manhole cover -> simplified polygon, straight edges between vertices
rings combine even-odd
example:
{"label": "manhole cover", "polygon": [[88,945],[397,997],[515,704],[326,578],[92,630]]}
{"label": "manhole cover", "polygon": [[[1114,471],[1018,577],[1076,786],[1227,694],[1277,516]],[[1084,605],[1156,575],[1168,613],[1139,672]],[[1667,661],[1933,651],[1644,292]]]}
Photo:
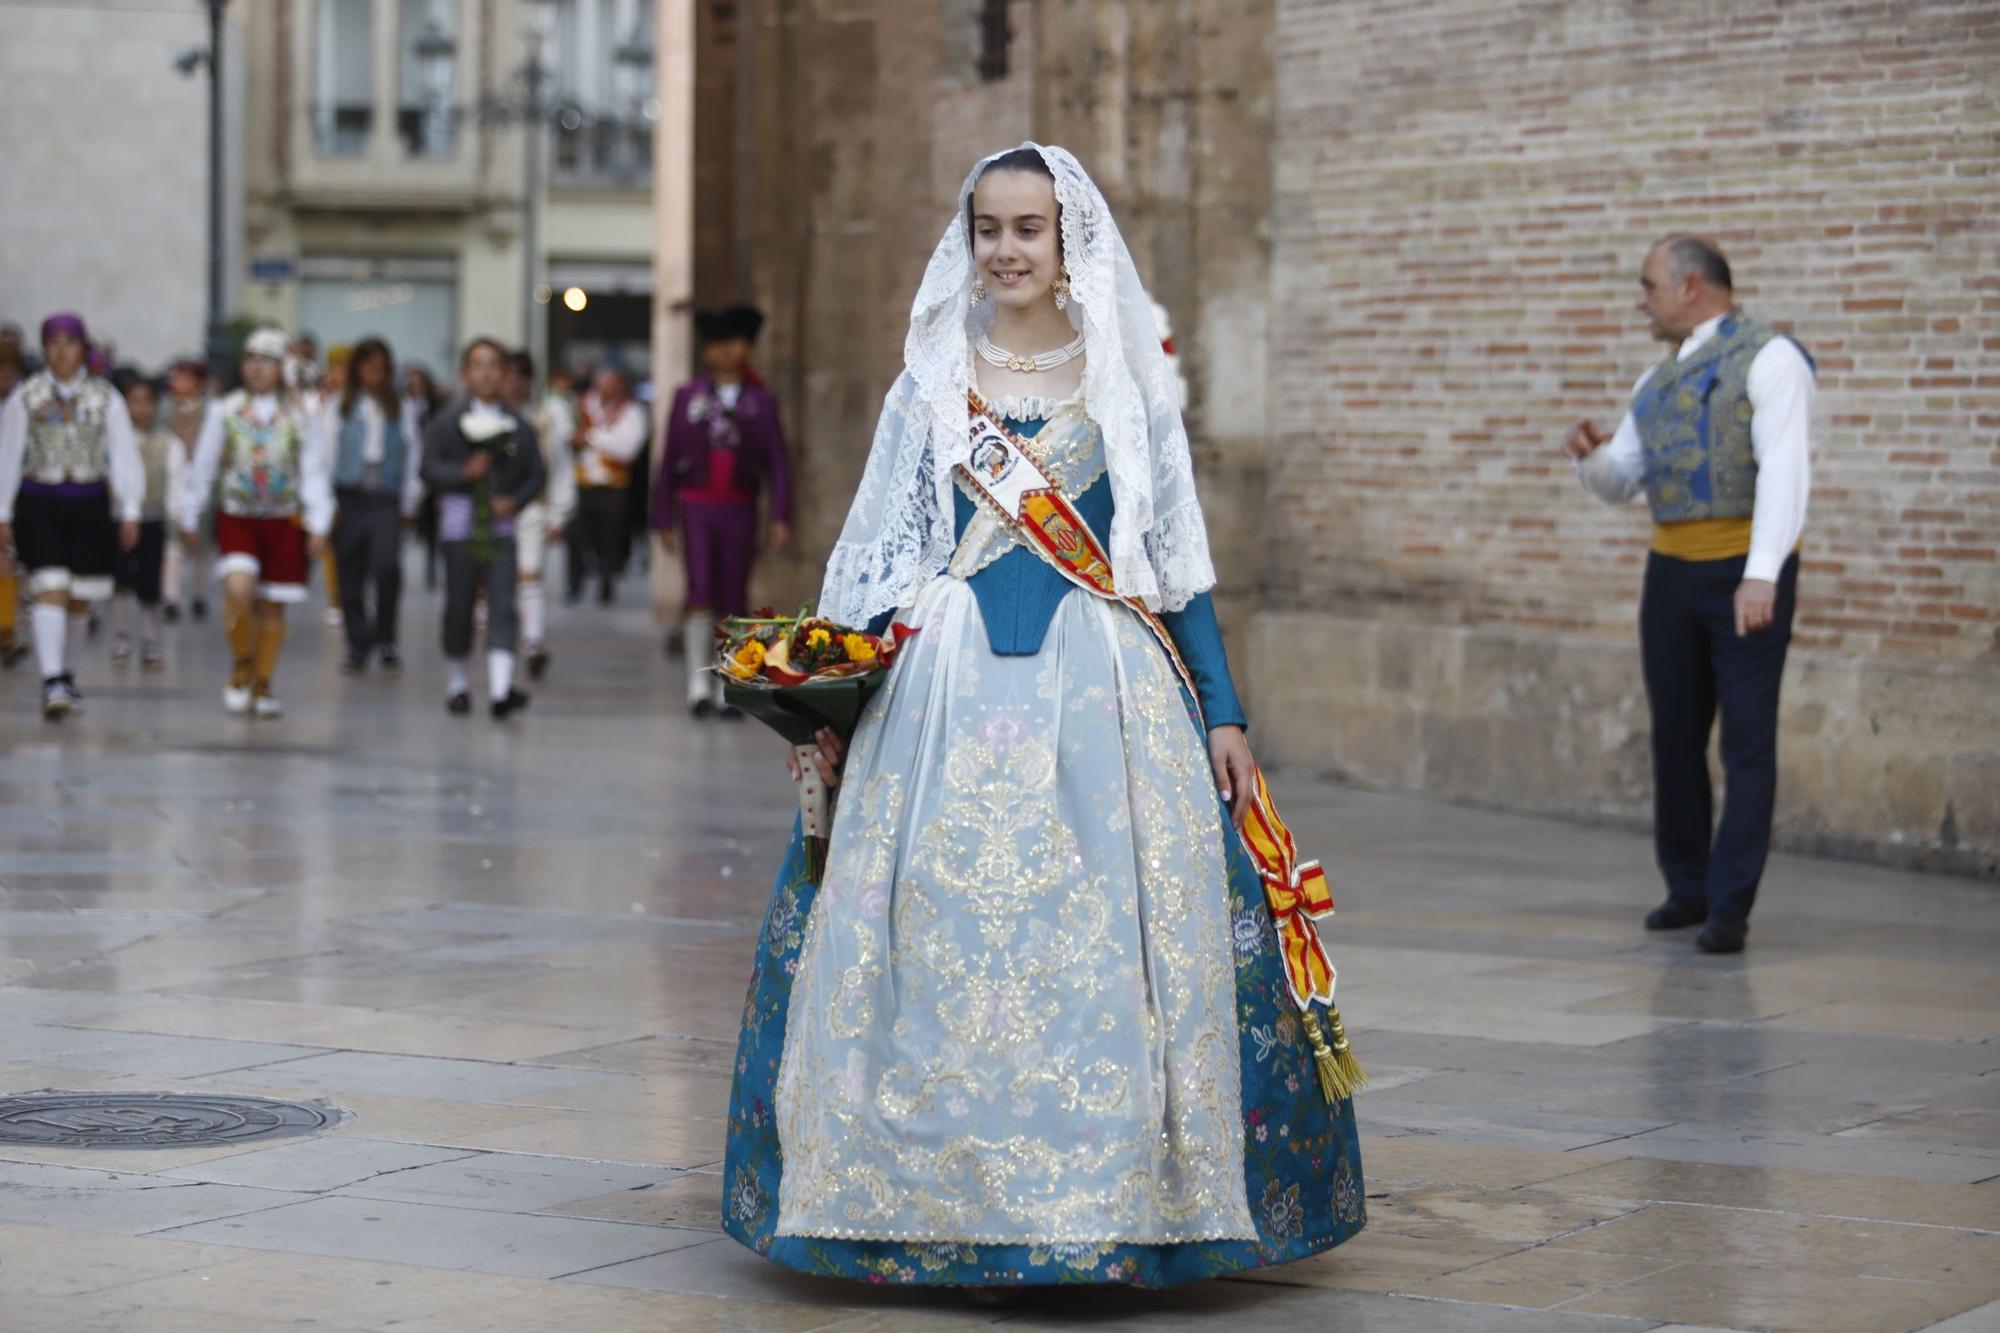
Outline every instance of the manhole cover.
{"label": "manhole cover", "polygon": [[0,1143],[82,1148],[157,1148],[218,1146],[256,1139],[313,1133],[337,1123],[342,1113],[328,1107],[245,1096],[154,1093],[89,1093],[52,1091],[0,1097]]}

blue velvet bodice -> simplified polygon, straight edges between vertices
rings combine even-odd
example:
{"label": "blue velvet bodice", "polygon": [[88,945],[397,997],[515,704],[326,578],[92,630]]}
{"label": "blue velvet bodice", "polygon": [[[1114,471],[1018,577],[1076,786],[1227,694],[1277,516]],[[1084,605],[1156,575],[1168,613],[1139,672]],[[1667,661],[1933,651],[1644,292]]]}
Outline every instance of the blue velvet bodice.
{"label": "blue velvet bodice", "polygon": [[[1038,652],[1059,604],[1067,594],[1085,595],[1036,553],[1017,545],[967,578],[978,603],[993,652],[1002,656],[1030,656]],[[1161,615],[1196,685],[1197,695],[1207,726],[1247,725],[1233,682],[1211,596],[1204,591],[1181,610]],[[1096,534],[1109,533],[1115,509],[1108,473],[1100,476],[1073,500],[1078,511]],[[954,489],[955,537],[962,540],[977,511],[974,502],[960,490]],[[1022,436],[1034,437],[1047,421],[1006,418],[1006,424]],[[891,617],[885,614],[871,629],[880,633]]]}

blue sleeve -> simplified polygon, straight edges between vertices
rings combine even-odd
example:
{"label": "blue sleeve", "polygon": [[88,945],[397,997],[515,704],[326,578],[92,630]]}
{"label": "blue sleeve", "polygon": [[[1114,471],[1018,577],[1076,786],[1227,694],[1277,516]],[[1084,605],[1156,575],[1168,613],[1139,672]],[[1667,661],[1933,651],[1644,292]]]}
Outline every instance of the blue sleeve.
{"label": "blue sleeve", "polygon": [[877,637],[881,637],[886,634],[896,614],[896,609],[891,609],[880,614],[865,625],[865,632]]}
{"label": "blue sleeve", "polygon": [[1207,728],[1227,725],[1248,726],[1234,687],[1211,595],[1205,591],[1193,598],[1183,610],[1163,614],[1161,618],[1166,625],[1183,660],[1193,678]]}

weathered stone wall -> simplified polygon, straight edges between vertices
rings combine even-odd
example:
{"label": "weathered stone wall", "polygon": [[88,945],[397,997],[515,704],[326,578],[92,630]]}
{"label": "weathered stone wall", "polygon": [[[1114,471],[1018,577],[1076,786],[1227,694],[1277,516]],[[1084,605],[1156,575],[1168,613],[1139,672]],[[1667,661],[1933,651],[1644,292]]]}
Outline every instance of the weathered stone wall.
{"label": "weathered stone wall", "polygon": [[[114,343],[120,360],[157,370],[173,357],[200,351],[207,317],[208,77],[182,78],[172,64],[181,52],[209,44],[205,8],[121,0],[76,0],[61,4],[0,1],[0,192],[0,322],[18,322],[33,344],[42,320],[54,311],[80,311],[95,338]],[[225,32],[225,272],[232,300],[242,256],[243,32],[240,16],[231,14]]]}

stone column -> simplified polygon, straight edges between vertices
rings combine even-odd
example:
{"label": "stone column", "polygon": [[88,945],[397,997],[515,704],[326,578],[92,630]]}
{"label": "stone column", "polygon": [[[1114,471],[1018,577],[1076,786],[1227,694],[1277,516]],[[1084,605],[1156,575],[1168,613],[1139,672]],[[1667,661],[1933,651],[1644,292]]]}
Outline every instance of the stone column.
{"label": "stone column", "polygon": [[1273,284],[1268,216],[1272,194],[1273,101],[1271,71],[1274,0],[1163,0],[1139,7],[1113,0],[1042,0],[1037,13],[1036,135],[1074,150],[1107,195],[1148,289],[1167,310],[1190,393],[1186,419],[1218,574],[1218,609],[1234,645],[1257,608],[1264,557],[1260,538],[1270,436],[1269,315]]}
{"label": "stone column", "polygon": [[[654,263],[652,348],[654,469],[656,474],[664,449],[666,416],[671,407],[673,388],[681,382],[691,355],[690,317],[694,282],[695,0],[655,0],[655,88],[661,106],[653,140]],[[652,603],[663,616],[679,599],[680,562],[666,559],[657,544],[649,566]]]}

